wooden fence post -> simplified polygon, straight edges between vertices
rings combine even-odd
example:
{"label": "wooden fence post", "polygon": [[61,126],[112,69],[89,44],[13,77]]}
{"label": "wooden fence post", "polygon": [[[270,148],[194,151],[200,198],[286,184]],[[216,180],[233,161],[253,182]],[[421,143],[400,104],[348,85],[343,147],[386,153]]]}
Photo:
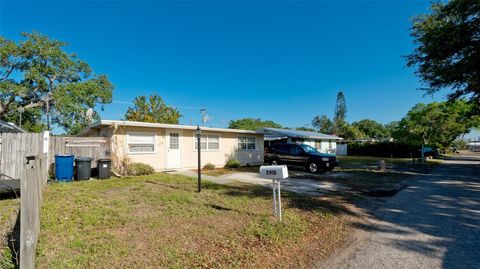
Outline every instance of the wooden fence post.
{"label": "wooden fence post", "polygon": [[46,162],[47,157],[45,153],[34,156],[27,156],[27,162],[24,167],[23,174],[21,181],[21,196],[20,219],[20,268],[25,269],[31,269],[35,268],[35,253],[39,235],[40,233],[40,215],[41,205],[43,198],[43,188],[45,185],[45,179],[47,175]]}
{"label": "wooden fence post", "polygon": [[24,175],[21,180],[21,187],[20,230],[20,268],[25,269],[30,269],[35,268],[35,245],[37,240],[36,236],[35,221],[35,213],[38,206],[38,200],[34,192],[30,192],[30,191],[35,183],[35,169],[34,160],[29,160],[24,168]]}
{"label": "wooden fence post", "polygon": [[50,140],[50,135],[49,131],[44,131],[43,134],[43,148],[42,152],[44,156],[46,153],[46,159],[43,163],[43,164],[45,167],[47,175],[44,179],[45,182],[44,183],[46,184],[48,180],[48,172],[50,164],[49,156]]}

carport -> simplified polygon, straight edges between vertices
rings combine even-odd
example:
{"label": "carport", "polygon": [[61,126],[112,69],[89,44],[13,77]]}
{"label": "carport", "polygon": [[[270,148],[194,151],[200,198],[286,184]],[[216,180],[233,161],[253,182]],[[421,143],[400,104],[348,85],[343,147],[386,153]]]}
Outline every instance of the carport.
{"label": "carport", "polygon": [[285,129],[271,128],[262,128],[258,130],[264,133],[265,147],[269,147],[271,144],[284,143],[289,143],[306,144],[315,148],[320,152],[332,154],[336,154],[337,148],[337,143],[344,139],[335,135],[329,135],[316,132]]}

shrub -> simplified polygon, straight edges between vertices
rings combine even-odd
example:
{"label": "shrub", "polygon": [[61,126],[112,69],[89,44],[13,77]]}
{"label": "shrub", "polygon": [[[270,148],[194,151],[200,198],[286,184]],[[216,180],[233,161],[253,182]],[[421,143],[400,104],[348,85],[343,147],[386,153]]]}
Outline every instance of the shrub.
{"label": "shrub", "polygon": [[203,168],[205,170],[213,170],[215,169],[215,165],[211,163],[208,163],[204,165]]}
{"label": "shrub", "polygon": [[415,157],[420,157],[420,153],[419,149],[422,147],[420,145],[416,145],[397,142],[379,142],[370,144],[368,143],[349,143],[347,149],[348,155],[383,157],[391,157],[389,156],[398,157],[409,158],[410,156]]}
{"label": "shrub", "polygon": [[232,158],[228,160],[224,167],[227,168],[238,168],[240,166],[240,162],[237,160]]}
{"label": "shrub", "polygon": [[126,173],[128,176],[132,176],[149,175],[154,173],[154,168],[151,166],[147,164],[141,163],[131,163],[129,164],[128,164]]}

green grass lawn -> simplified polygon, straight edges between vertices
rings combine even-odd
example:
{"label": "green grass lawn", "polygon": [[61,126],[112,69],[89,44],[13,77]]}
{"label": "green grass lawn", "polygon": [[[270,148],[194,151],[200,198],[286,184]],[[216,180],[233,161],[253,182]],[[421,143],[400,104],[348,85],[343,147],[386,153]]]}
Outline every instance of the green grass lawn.
{"label": "green grass lawn", "polygon": [[12,262],[13,253],[11,251],[8,247],[7,237],[10,233],[14,225],[18,212],[20,204],[20,199],[6,199],[4,200],[0,200],[0,268],[14,268],[14,264]]}
{"label": "green grass lawn", "polygon": [[204,182],[202,193],[196,193],[196,179],[176,175],[156,174],[149,176],[120,179],[99,180],[49,185],[45,193],[42,207],[41,232],[37,252],[37,268],[267,268],[308,267],[310,263],[324,258],[342,243],[348,231],[347,223],[343,217],[344,209],[339,203],[325,199],[318,199],[283,192],[284,222],[279,223],[271,216],[272,204],[271,190],[258,186],[237,184],[227,186]]}

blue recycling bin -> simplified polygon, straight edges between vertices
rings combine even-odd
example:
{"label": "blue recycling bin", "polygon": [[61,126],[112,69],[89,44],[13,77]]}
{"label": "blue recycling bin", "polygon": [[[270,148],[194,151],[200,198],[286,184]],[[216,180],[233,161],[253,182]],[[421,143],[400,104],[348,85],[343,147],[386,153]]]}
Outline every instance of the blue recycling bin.
{"label": "blue recycling bin", "polygon": [[74,167],[74,155],[68,154],[66,155],[55,155],[55,177],[57,181],[61,181],[66,182],[72,181],[73,177]]}

